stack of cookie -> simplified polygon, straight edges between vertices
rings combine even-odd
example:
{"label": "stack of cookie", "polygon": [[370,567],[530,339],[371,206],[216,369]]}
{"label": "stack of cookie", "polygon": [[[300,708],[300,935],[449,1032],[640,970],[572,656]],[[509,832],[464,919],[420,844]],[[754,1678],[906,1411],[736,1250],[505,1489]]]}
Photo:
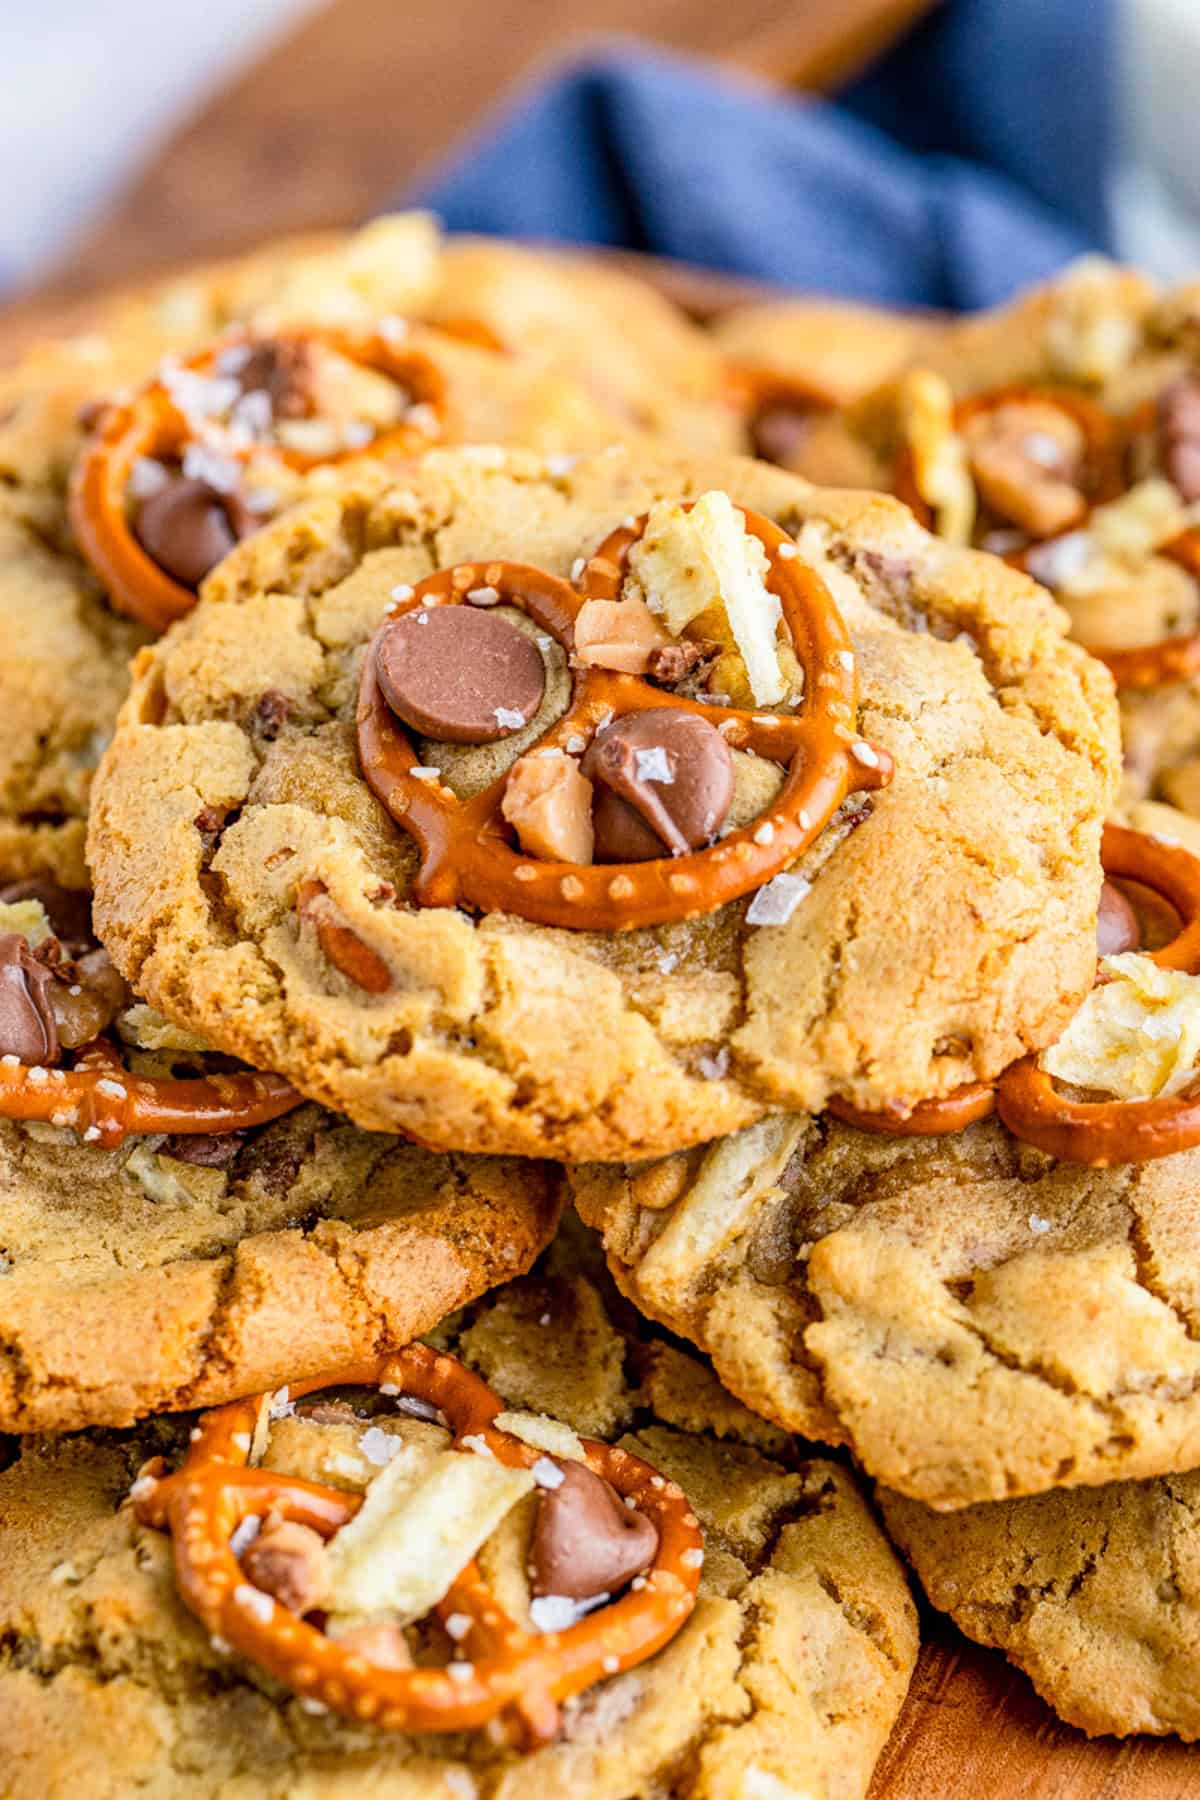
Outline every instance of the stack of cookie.
{"label": "stack of cookie", "polygon": [[[335,1794],[783,1800],[863,1796],[916,1664],[917,1620],[890,1532],[938,1606],[1025,1665],[1055,1705],[1090,1729],[1193,1732],[1194,1593],[1186,1531],[1197,1366],[1189,1252],[1200,1128],[1200,857],[1119,800],[1119,715],[1112,677],[1018,555],[947,541],[892,497],[822,489],[742,451],[859,457],[857,392],[905,357],[951,354],[932,326],[812,313],[803,370],[698,328],[633,278],[500,245],[442,243],[427,219],[394,218],[348,241],[284,246],[124,304],[92,340],[43,349],[0,388],[0,606],[12,650],[0,674],[0,1253],[0,1535],[0,1724],[13,1796]],[[970,456],[932,447],[928,525]]]}

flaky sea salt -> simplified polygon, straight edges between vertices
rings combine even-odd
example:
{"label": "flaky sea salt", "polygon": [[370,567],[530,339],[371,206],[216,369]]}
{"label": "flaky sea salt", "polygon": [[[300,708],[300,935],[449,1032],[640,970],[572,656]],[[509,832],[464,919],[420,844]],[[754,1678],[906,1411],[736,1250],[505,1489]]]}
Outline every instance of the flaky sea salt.
{"label": "flaky sea salt", "polygon": [[635,751],[636,776],[640,781],[673,786],[675,778],[667,751],[663,746],[654,746],[648,749],[639,749]]}
{"label": "flaky sea salt", "polygon": [[811,882],[800,876],[782,872],[757,891],[746,913],[746,923],[753,926],[773,926],[787,924],[800,902],[811,892]]}
{"label": "flaky sea salt", "polygon": [[564,1631],[576,1624],[589,1613],[607,1602],[610,1596],[606,1593],[585,1599],[576,1599],[568,1596],[552,1595],[538,1597],[531,1601],[529,1610],[531,1622],[536,1630],[544,1634]]}
{"label": "flaky sea salt", "polygon": [[359,1441],[359,1448],[368,1461],[377,1466],[384,1466],[397,1454],[401,1447],[401,1440],[377,1426],[372,1426],[363,1433]]}

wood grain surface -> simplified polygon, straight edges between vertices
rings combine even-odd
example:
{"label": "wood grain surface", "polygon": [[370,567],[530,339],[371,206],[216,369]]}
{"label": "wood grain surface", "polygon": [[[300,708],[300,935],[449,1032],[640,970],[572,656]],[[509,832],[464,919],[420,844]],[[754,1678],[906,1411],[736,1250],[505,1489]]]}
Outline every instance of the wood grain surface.
{"label": "wood grain surface", "polygon": [[[515,83],[599,34],[637,32],[669,46],[722,57],[751,80],[793,80],[815,89],[839,77],[930,4],[932,0],[742,0],[732,8],[703,0],[569,0],[333,0],[183,127],[39,292],[0,312],[0,362],[38,334],[85,328],[94,315],[96,292],[198,257],[229,254],[263,237],[356,220],[410,183]],[[1090,1741],[1059,1722],[1001,1656],[966,1643],[945,1620],[926,1615],[921,1659],[907,1703],[876,1773],[870,1800],[1200,1800],[1200,1752],[1170,1740]],[[755,293],[710,274],[649,264],[651,277],[702,313]]]}
{"label": "wood grain surface", "polygon": [[1200,1747],[1187,1747],[1172,1739],[1091,1739],[1061,1723],[1036,1695],[1027,1679],[1000,1655],[967,1642],[943,1619],[927,1614],[923,1616],[923,1649],[906,1704],[877,1768],[868,1800],[1196,1800],[1200,1792]]}

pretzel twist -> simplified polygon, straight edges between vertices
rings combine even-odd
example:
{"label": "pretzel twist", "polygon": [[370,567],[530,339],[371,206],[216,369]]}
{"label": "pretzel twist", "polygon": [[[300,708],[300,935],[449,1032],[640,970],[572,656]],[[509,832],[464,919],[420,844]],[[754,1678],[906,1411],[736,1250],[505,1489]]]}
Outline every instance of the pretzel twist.
{"label": "pretzel twist", "polygon": [[[1009,404],[1035,403],[1059,408],[1081,429],[1086,445],[1088,510],[1119,496],[1124,487],[1124,444],[1115,422],[1097,402],[1069,388],[1012,385],[963,398],[954,408],[954,427],[959,431],[973,419]],[[898,453],[893,474],[893,490],[926,529],[933,529],[934,510],[919,489],[911,449],[903,445]],[[1023,568],[1026,551],[1018,550],[1002,558],[1018,568]]]}
{"label": "pretzel twist", "polygon": [[[75,464],[70,485],[69,512],[74,538],[115,608],[160,632],[191,610],[197,596],[162,569],[138,542],[128,518],[128,488],[134,464],[142,458],[179,458],[196,434],[161,378],[155,378],[127,400],[107,406]],[[445,429],[446,397],[441,372],[428,357],[380,335],[324,329],[273,333],[271,342],[316,341],[361,366],[391,377],[435,410]],[[319,456],[259,442],[243,445],[221,439],[221,453],[248,465],[258,458],[302,470],[364,454],[357,448]],[[223,354],[255,341],[245,330],[235,330],[184,360],[182,367],[199,375],[211,375]],[[428,446],[429,435],[403,423],[374,437],[369,447],[374,455],[406,454]]]}
{"label": "pretzel twist", "polygon": [[787,765],[785,785],[765,814],[706,849],[634,863],[587,866],[525,857],[509,843],[501,811],[506,774],[465,803],[440,783],[414,776],[418,756],[383,697],[376,670],[376,645],[395,618],[426,607],[462,604],[470,590],[488,586],[522,611],[572,658],[574,620],[585,600],[618,598],[629,549],[644,529],[645,518],[615,530],[586,563],[581,588],[529,565],[498,560],[456,565],[428,577],[390,611],[364,656],[357,719],[360,764],[366,781],[395,821],[415,838],[422,856],[414,897],[423,906],[468,905],[554,926],[611,932],[696,917],[716,910],[759,887],[805,852],[849,792],[885,786],[894,771],[889,753],[855,739],[857,688],[851,642],[827,587],[799,558],[779,555],[790,539],[766,518],[743,509],[745,528],[760,540],[769,555],[768,588],[777,595],[805,676],[803,711],[795,715],[750,712],[684,698],[634,676],[593,667],[575,667],[571,705],[529,750],[580,748],[610,720],[646,710],[670,708],[697,714],[715,724],[729,744]]}
{"label": "pretzel twist", "polygon": [[[247,1583],[228,1542],[241,1520],[273,1513],[306,1524],[328,1539],[354,1516],[362,1500],[314,1483],[246,1466],[263,1396],[259,1395],[204,1415],[185,1461],[174,1475],[139,1482],[134,1504],[140,1522],[171,1532],[180,1594],[206,1628],[293,1690],[350,1720],[402,1732],[441,1732],[478,1728],[494,1720],[511,1741],[528,1747],[551,1740],[557,1729],[559,1703],[604,1678],[643,1661],[675,1635],[693,1608],[702,1557],[701,1531],[683,1492],[630,1452],[582,1439],[588,1467],[655,1523],[659,1540],[654,1562],[635,1587],[564,1631],[540,1634],[524,1629],[502,1608],[472,1559],[459,1574],[438,1607],[439,1615],[464,1614],[472,1621],[454,1668],[391,1669],[372,1664]],[[294,1398],[331,1385],[393,1384],[439,1408],[454,1432],[454,1449],[488,1453],[511,1467],[530,1467],[542,1453],[494,1426],[502,1402],[483,1381],[452,1356],[416,1344],[373,1361],[340,1368],[289,1388]]]}
{"label": "pretzel twist", "polygon": [[[1200,1145],[1200,1093],[1141,1101],[1081,1101],[1068,1099],[1056,1090],[1052,1077],[1029,1055],[1007,1069],[997,1083],[997,1106],[1002,1122],[1015,1135],[1059,1160],[1099,1167],[1152,1160]],[[1200,971],[1200,859],[1180,845],[1167,844],[1146,834],[1109,824],[1104,831],[1104,861],[1107,874],[1139,882],[1167,899],[1179,914],[1183,925],[1174,938],[1151,957],[1158,966],[1194,974]]]}
{"label": "pretzel twist", "polygon": [[[896,1104],[876,1111],[864,1111],[839,1098],[829,1101],[827,1111],[845,1123],[883,1136],[953,1135],[996,1110],[1011,1133],[1061,1160],[1100,1166],[1147,1161],[1200,1143],[1200,1097],[1130,1102],[1073,1102],[1057,1094],[1052,1078],[1038,1067],[1036,1055],[1020,1059],[1000,1076],[997,1083],[967,1083],[943,1098],[924,1101],[907,1110]],[[1102,859],[1106,876],[1136,881],[1167,900],[1181,917],[1181,930],[1151,958],[1160,966],[1192,973],[1200,972],[1200,860],[1184,847],[1111,823],[1103,832]]]}
{"label": "pretzel twist", "polygon": [[832,1098],[827,1105],[827,1111],[843,1122],[872,1134],[904,1137],[948,1135],[958,1133],[971,1124],[988,1116],[995,1110],[995,1092],[992,1084],[976,1082],[963,1085],[943,1097],[924,1100],[907,1109],[894,1103],[875,1111],[863,1110],[840,1098]]}
{"label": "pretzel twist", "polygon": [[[1078,423],[1085,437],[1091,479],[1088,484],[1088,511],[1118,497],[1126,488],[1125,461],[1131,442],[1153,418],[1153,402],[1141,406],[1122,427],[1092,399],[1064,388],[1008,387],[964,399],[955,410],[955,425],[961,427],[977,415],[1011,402],[1035,401],[1056,406]],[[1179,682],[1200,672],[1200,632],[1170,636],[1144,646],[1088,646],[1089,652],[1110,669],[1118,688],[1143,690]],[[926,528],[933,526],[933,510],[919,492],[911,453],[903,448],[897,459],[893,489]],[[1162,547],[1162,553],[1179,564],[1200,582],[1200,529],[1190,528]],[[1009,552],[1002,559],[1025,571],[1028,548]]]}
{"label": "pretzel twist", "polygon": [[76,1129],[87,1141],[106,1149],[120,1145],[129,1134],[204,1134],[229,1132],[265,1123],[301,1105],[302,1096],[280,1076],[249,1071],[190,1079],[142,1076],[127,1072],[114,1045],[100,1038],[79,1052],[70,1070],[24,1065],[9,1057],[0,1057],[0,1118],[40,1122]]}

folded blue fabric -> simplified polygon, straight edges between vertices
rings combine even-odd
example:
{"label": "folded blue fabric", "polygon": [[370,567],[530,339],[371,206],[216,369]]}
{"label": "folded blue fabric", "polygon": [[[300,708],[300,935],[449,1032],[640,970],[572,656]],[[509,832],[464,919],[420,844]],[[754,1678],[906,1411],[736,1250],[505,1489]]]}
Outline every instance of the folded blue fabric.
{"label": "folded blue fabric", "polygon": [[[889,302],[960,308],[992,304],[1104,240],[1102,215],[1087,181],[1076,180],[1071,211],[1054,209],[1018,180],[1032,157],[1043,193],[1053,186],[1038,154],[1055,124],[1042,79],[1024,85],[1012,59],[997,68],[1002,97],[974,112],[964,91],[944,113],[944,142],[1005,162],[1011,174],[925,144],[914,148],[870,121],[888,111],[913,131],[923,117],[914,97],[939,69],[938,80],[967,79],[961,43],[922,36],[908,48],[891,85],[884,70],[850,97],[856,111],[765,92],[706,64],[619,44],[565,70],[520,98],[479,134],[423,192],[405,197],[433,207],[455,229],[635,248],[795,287]],[[979,9],[1035,10],[1035,0],[966,0],[964,15]],[[1074,97],[1071,147],[1086,135],[1082,101]],[[1026,110],[1040,115],[1028,146],[1019,122]],[[1092,93],[1099,135],[1105,96]],[[1060,18],[1061,0],[1036,0]],[[982,66],[973,77],[976,87],[988,85]]]}

